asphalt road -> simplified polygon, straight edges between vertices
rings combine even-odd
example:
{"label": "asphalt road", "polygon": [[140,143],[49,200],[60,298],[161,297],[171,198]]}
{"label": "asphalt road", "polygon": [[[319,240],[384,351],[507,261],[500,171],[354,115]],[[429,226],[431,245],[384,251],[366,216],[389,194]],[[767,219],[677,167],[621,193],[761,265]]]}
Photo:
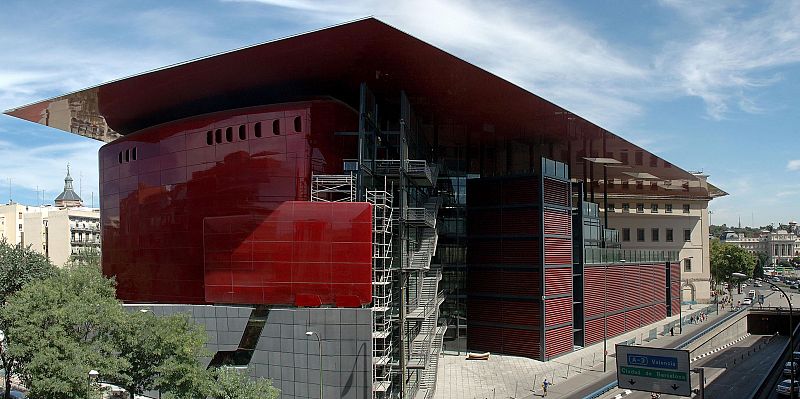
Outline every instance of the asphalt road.
{"label": "asphalt road", "polygon": [[[749,397],[757,382],[767,374],[786,341],[787,337],[777,337],[767,344],[768,336],[751,336],[735,345],[693,362],[691,367],[704,367],[706,384],[705,398],[742,398]],[[650,393],[644,392],[633,392],[624,399],[650,399]],[[622,390],[615,390],[603,396],[603,398],[612,398]],[[699,386],[698,375],[692,373],[693,386]],[[683,398],[680,396],[662,394],[661,399]]]}
{"label": "asphalt road", "polygon": [[[602,387],[617,380],[616,374],[610,373],[592,384],[572,392],[568,397],[579,398],[584,398],[595,392]],[[693,338],[711,324],[700,324],[702,325],[686,326],[687,328],[693,328],[692,332],[687,331],[687,333],[681,335],[673,341],[665,345],[657,347],[672,348],[677,347]],[[617,393],[621,393],[624,391],[618,389],[614,389],[600,397],[603,398],[613,398]],[[665,338],[672,338],[670,337],[664,337],[660,339],[662,340]],[[721,314],[727,311],[721,310]],[[649,398],[649,394],[645,397]]]}

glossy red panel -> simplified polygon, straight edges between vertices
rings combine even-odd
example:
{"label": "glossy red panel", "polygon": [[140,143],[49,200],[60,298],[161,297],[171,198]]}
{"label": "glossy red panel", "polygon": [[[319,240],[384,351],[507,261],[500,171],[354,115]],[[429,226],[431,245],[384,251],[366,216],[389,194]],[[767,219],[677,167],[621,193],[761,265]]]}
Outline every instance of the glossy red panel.
{"label": "glossy red panel", "polygon": [[[311,172],[341,173],[342,158],[353,157],[347,150],[355,147],[350,138],[339,138],[334,142],[333,131],[355,131],[358,115],[338,103],[318,101],[240,109],[188,118],[133,133],[100,148],[101,204],[103,219],[103,273],[117,278],[119,298],[128,301],[194,303],[295,303],[296,293],[306,291],[305,283],[320,283],[325,303],[368,303],[371,256],[369,214],[365,204],[343,204],[335,210],[291,205],[293,201],[308,201]],[[341,273],[302,267],[322,262],[332,265],[334,254],[351,267]],[[291,270],[300,270],[308,281],[293,282]],[[119,153],[137,151],[137,158],[120,161]],[[218,222],[228,217],[247,222],[232,225]],[[294,129],[294,116],[301,117],[299,132]],[[277,134],[272,133],[273,120],[278,122]],[[312,114],[318,127],[310,125]],[[354,229],[353,219],[361,223]]]}
{"label": "glossy red panel", "polygon": [[[302,306],[336,305],[361,306],[371,302],[371,205],[366,203],[330,203],[295,201],[287,201],[280,205],[266,217],[238,216],[206,218],[204,224],[205,273],[206,301],[210,303],[248,303],[255,297],[263,304],[286,304]],[[358,241],[342,242],[332,239],[332,225],[340,226],[348,224]],[[220,274],[230,274],[230,279],[221,279]],[[230,260],[229,265],[224,262],[226,255]]]}

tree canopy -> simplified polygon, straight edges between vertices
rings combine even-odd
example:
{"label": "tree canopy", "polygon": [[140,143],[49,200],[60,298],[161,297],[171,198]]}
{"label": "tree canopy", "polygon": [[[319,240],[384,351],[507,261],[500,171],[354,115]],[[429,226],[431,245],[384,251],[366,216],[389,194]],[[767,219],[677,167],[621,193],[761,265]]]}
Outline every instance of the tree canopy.
{"label": "tree canopy", "polygon": [[[18,375],[29,390],[31,398],[68,399],[85,396],[98,385],[87,384],[88,370],[98,370],[100,381],[113,383],[135,394],[151,390],[159,390],[179,399],[215,398],[224,399],[276,398],[278,390],[266,379],[251,379],[243,374],[225,370],[207,370],[199,361],[208,354],[205,348],[206,331],[186,315],[159,316],[148,311],[126,310],[116,296],[114,280],[103,276],[95,256],[76,257],[63,268],[55,269],[47,260],[24,248],[13,248],[0,244],[0,281],[0,288],[5,287],[4,302],[0,304],[0,320],[7,339],[0,354],[9,374]],[[33,265],[27,269],[19,265]]]}
{"label": "tree canopy", "polygon": [[731,293],[734,283],[738,283],[738,279],[732,273],[741,273],[747,276],[753,276],[754,269],[756,262],[756,257],[743,248],[730,244],[723,243],[713,239],[711,242],[710,254],[711,272],[713,280],[720,282],[727,282],[729,293]]}
{"label": "tree canopy", "polygon": [[125,360],[116,355],[116,349],[112,343],[113,331],[125,314],[116,298],[113,281],[104,278],[97,267],[82,266],[73,268],[60,269],[46,279],[29,282],[17,293],[9,297],[2,313],[10,330],[8,352],[18,360],[17,374],[29,389],[32,397],[46,397],[52,399],[70,399],[75,397],[75,392],[87,391],[87,372],[91,369],[97,370],[105,377],[117,378],[127,365]]}

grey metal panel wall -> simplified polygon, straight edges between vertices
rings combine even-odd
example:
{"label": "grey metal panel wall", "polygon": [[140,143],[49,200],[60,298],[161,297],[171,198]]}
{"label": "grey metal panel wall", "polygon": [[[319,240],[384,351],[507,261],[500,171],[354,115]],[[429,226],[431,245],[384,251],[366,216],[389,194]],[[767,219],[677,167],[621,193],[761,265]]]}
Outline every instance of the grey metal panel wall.
{"label": "grey metal panel wall", "polygon": [[[317,331],[322,339],[322,362],[324,394],[326,398],[371,399],[372,365],[371,310],[358,308],[302,308],[274,309],[269,311],[266,324],[262,332],[249,366],[250,375],[272,379],[274,385],[282,391],[281,399],[318,398],[320,373],[318,344],[316,339],[305,335],[306,331]],[[222,350],[236,350],[241,340],[243,332],[252,311],[249,307],[199,305],[143,305],[125,305],[130,310],[150,309],[155,314],[165,315],[179,313],[191,314],[192,319],[205,326],[209,338],[207,346],[212,353]],[[203,359],[205,365],[211,359]]]}

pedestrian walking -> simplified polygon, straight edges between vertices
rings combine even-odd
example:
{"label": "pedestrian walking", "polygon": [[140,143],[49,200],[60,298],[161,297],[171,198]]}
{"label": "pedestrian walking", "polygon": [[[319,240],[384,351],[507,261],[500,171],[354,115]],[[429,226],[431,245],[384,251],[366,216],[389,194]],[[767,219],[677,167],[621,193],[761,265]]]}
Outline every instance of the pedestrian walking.
{"label": "pedestrian walking", "polygon": [[673,336],[674,336],[674,327],[671,327],[670,330],[670,335]]}
{"label": "pedestrian walking", "polygon": [[547,396],[548,388],[552,383],[550,382],[545,378],[542,383],[543,395],[541,396]]}

